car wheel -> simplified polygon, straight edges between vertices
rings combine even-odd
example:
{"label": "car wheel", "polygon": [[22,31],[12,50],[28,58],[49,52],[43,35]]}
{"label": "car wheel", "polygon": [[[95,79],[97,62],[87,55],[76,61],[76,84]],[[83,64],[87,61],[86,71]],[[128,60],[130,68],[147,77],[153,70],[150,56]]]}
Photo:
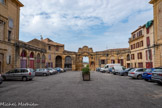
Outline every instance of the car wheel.
{"label": "car wheel", "polygon": [[22,77],[23,82],[24,81],[27,81],[28,80],[27,77]]}
{"label": "car wheel", "polygon": [[138,79],[142,79],[142,75],[138,75],[137,77]]}
{"label": "car wheel", "polygon": [[2,77],[5,82],[6,78],[6,77],[4,76]]}
{"label": "car wheel", "polygon": [[124,73],[124,76],[128,76],[128,74],[126,73]]}
{"label": "car wheel", "polygon": [[148,79],[143,79],[146,81],[148,81]]}
{"label": "car wheel", "polygon": [[47,76],[48,75],[44,73],[43,76]]}

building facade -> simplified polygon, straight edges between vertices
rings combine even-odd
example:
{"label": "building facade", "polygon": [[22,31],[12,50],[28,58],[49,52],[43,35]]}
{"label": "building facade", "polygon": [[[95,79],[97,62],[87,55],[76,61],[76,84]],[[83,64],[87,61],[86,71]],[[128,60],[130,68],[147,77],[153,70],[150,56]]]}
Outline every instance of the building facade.
{"label": "building facade", "polygon": [[146,25],[141,26],[133,32],[131,34],[131,38],[129,40],[130,49],[131,55],[130,54],[131,58],[131,67],[136,68],[152,68],[154,65],[154,48],[153,33],[154,29],[153,31],[153,21],[148,21]]}
{"label": "building facade", "polygon": [[154,43],[155,48],[154,57],[154,63],[155,61],[154,66],[157,67],[162,67],[162,0],[151,0],[150,3],[153,4],[154,20],[154,39],[155,45]]}
{"label": "building facade", "polygon": [[19,40],[19,21],[20,11],[20,7],[24,7],[22,6],[24,5],[17,0],[0,0],[0,73],[6,72],[6,71],[10,69],[15,68],[17,63],[16,62],[15,56],[16,52],[15,46],[15,42]]}

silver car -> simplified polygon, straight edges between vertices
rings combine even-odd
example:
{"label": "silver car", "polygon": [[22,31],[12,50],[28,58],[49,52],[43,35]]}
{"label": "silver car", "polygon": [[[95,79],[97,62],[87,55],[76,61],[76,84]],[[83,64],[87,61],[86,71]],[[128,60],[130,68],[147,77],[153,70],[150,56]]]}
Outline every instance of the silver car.
{"label": "silver car", "polygon": [[158,84],[162,84],[162,67],[160,68],[155,68],[153,72],[152,73],[152,80],[158,83]]}
{"label": "silver car", "polygon": [[18,68],[20,69],[15,69],[11,70],[4,74],[2,74],[3,79],[6,80],[23,80],[24,81],[31,80],[35,77],[35,73],[34,73],[33,69],[27,68]]}
{"label": "silver car", "polygon": [[35,74],[37,76],[49,76],[50,75],[50,71],[49,73],[48,69],[43,68],[41,69],[36,69]]}
{"label": "silver car", "polygon": [[0,84],[4,83],[3,82],[3,78],[1,77],[1,73],[0,76]]}
{"label": "silver car", "polygon": [[128,76],[133,78],[142,79],[142,75],[145,71],[145,69],[141,68],[136,68],[132,69],[129,71]]}
{"label": "silver car", "polygon": [[56,74],[58,72],[56,70],[52,68],[48,68],[48,70],[50,73],[50,75]]}

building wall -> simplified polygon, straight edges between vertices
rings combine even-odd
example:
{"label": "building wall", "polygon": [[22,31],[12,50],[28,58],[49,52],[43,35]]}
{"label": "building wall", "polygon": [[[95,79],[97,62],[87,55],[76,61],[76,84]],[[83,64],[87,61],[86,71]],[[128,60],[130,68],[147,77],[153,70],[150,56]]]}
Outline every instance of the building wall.
{"label": "building wall", "polygon": [[[19,2],[14,0],[5,0],[5,2],[3,5],[0,1],[0,55],[4,55],[2,56],[1,57],[1,71],[0,73],[3,73],[11,69],[16,67],[15,51],[15,47],[14,45],[17,40],[19,40],[19,23],[20,7],[24,6]],[[10,31],[10,42],[8,37],[9,33],[8,31]]]}
{"label": "building wall", "polygon": [[[132,32],[130,40],[129,38],[129,43],[131,51],[131,59],[130,64],[131,62],[131,67],[138,68],[142,67],[145,68],[150,68],[154,66],[154,60],[153,62],[154,56],[153,58],[154,52],[154,41],[153,36],[154,38],[153,33],[153,24],[148,28],[147,29],[145,25],[141,26],[133,32]],[[139,35],[139,33],[141,30],[142,32]],[[148,44],[149,43],[151,44]]]}
{"label": "building wall", "polygon": [[154,58],[155,64],[154,62],[155,67],[162,67],[162,0],[151,0],[150,3],[153,4],[154,16],[154,35],[155,47]]}

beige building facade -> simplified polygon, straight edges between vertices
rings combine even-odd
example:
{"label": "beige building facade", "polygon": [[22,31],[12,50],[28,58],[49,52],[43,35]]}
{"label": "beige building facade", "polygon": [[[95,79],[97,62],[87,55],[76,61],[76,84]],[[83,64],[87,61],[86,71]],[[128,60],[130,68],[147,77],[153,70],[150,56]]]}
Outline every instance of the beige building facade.
{"label": "beige building facade", "polygon": [[17,0],[0,0],[0,73],[2,73],[10,69],[15,68],[17,63],[16,62],[15,56],[16,52],[15,46],[15,42],[19,40],[19,24],[20,8],[24,5]]}
{"label": "beige building facade", "polygon": [[153,22],[152,20],[150,21],[148,21],[145,25],[141,26],[133,32],[131,34],[131,38],[129,40],[130,49],[131,55],[130,54],[131,58],[131,67],[136,68],[150,68],[154,67],[154,41],[153,36],[154,38],[153,31],[154,33]]}
{"label": "beige building facade", "polygon": [[153,4],[154,20],[154,34],[155,50],[154,55],[155,67],[162,67],[162,0],[151,0],[150,3]]}

